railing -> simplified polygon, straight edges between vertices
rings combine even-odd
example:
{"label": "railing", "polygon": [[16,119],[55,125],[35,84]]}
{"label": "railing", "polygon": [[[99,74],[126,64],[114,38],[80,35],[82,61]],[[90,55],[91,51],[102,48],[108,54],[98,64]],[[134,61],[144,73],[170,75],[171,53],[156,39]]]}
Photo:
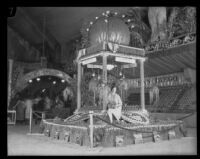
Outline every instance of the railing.
{"label": "railing", "polygon": [[152,53],[163,50],[167,49],[172,48],[183,45],[190,43],[192,43],[196,41],[196,32],[192,32],[194,33],[189,33],[175,37],[168,40],[159,41],[151,43],[145,48],[146,54]]}
{"label": "railing", "polygon": [[[7,110],[7,116],[8,120],[7,118],[7,124],[11,124],[15,125],[16,123],[16,111],[14,110]],[[10,118],[8,114],[11,114],[11,118]]]}

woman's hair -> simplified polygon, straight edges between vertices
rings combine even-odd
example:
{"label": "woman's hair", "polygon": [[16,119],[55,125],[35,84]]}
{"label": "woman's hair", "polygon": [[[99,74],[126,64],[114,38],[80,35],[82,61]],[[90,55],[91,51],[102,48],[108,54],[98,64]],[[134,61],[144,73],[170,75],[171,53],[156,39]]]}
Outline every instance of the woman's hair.
{"label": "woman's hair", "polygon": [[117,90],[117,86],[114,84],[111,85],[111,90],[112,92],[113,88],[116,88]]}

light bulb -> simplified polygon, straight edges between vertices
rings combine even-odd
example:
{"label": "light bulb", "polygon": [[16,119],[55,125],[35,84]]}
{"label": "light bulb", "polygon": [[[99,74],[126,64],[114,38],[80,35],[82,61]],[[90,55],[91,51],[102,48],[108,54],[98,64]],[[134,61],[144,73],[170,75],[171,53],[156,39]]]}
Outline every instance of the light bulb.
{"label": "light bulb", "polygon": [[95,73],[93,73],[92,76],[95,77]]}
{"label": "light bulb", "polygon": [[98,19],[98,17],[95,18]]}
{"label": "light bulb", "polygon": [[32,83],[32,80],[29,80],[29,83]]}
{"label": "light bulb", "polygon": [[119,13],[116,12],[113,14],[117,15]]}
{"label": "light bulb", "polygon": [[56,81],[53,81],[53,84],[56,84]]}
{"label": "light bulb", "polygon": [[106,18],[105,20],[106,24],[108,21]]}
{"label": "light bulb", "polygon": [[66,82],[64,81],[66,80],[61,80],[62,83]]}
{"label": "light bulb", "polygon": [[105,14],[106,13],[102,13],[103,17]]}
{"label": "light bulb", "polygon": [[124,16],[126,15],[122,15],[122,18],[126,17]]}
{"label": "light bulb", "polygon": [[122,76],[122,72],[120,72],[119,75]]}
{"label": "light bulb", "polygon": [[88,31],[89,31],[89,28],[85,29]]}
{"label": "light bulb", "polygon": [[40,78],[35,79],[38,81],[40,81]]}
{"label": "light bulb", "polygon": [[92,23],[94,22],[90,22],[90,25],[94,24]]}
{"label": "light bulb", "polygon": [[99,81],[101,77],[98,75],[98,79]]}
{"label": "light bulb", "polygon": [[109,12],[111,11],[106,11],[107,14],[111,13]]}
{"label": "light bulb", "polygon": [[132,20],[129,19],[126,21],[130,22]]}

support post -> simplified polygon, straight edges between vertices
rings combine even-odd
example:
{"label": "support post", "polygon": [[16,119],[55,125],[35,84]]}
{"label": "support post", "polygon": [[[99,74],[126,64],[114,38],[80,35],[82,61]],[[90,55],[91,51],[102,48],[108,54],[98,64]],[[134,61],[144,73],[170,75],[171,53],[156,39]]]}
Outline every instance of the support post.
{"label": "support post", "polygon": [[93,111],[89,111],[90,121],[90,127],[89,125],[90,129],[90,147],[93,148]]}
{"label": "support post", "polygon": [[103,57],[103,83],[106,84],[107,84],[107,55],[104,54]]}
{"label": "support post", "polygon": [[95,90],[94,91],[94,106],[96,106],[96,102],[95,101],[96,97]]}
{"label": "support post", "polygon": [[[107,55],[104,54],[103,57],[103,78],[104,88],[102,89],[106,89],[107,81]],[[106,110],[107,99],[106,95],[103,95],[103,110]],[[106,90],[103,91],[106,92]]]}
{"label": "support post", "polygon": [[77,110],[75,111],[78,111],[81,107],[81,71],[82,73],[81,68],[81,64],[82,63],[78,62],[78,72],[77,70],[78,75],[76,76],[78,76],[77,83]]}
{"label": "support post", "polygon": [[32,105],[30,108],[30,113],[29,126],[29,132],[31,135],[32,131]]}
{"label": "support post", "polygon": [[8,80],[8,95],[7,104],[7,108],[9,108],[9,106],[11,98],[11,91],[12,77],[13,61],[13,59],[9,59],[8,61],[9,63],[9,67]]}
{"label": "support post", "polygon": [[42,120],[45,119],[45,114],[46,113],[42,112]]}
{"label": "support post", "polygon": [[145,110],[145,96],[144,92],[145,94],[144,89],[144,60],[142,60],[144,59],[140,60],[140,72],[141,86],[141,109],[144,110]]}

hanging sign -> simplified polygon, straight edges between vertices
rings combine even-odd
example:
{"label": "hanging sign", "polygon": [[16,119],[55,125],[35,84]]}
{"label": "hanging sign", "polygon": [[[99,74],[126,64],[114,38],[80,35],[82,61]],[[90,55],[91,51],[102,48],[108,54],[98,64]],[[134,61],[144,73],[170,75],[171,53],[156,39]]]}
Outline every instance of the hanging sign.
{"label": "hanging sign", "polygon": [[136,60],[134,59],[129,58],[115,57],[115,61],[120,62],[128,63],[135,64],[136,62]]}
{"label": "hanging sign", "polygon": [[134,138],[134,144],[138,144],[143,143],[143,140],[141,132],[140,134],[133,134]]}
{"label": "hanging sign", "polygon": [[100,65],[91,64],[87,64],[87,68],[97,68],[102,69],[102,66]]}
{"label": "hanging sign", "polygon": [[121,67],[123,68],[130,68],[137,67],[137,63],[132,63],[134,64],[126,64]]}
{"label": "hanging sign", "polygon": [[[87,68],[96,68],[103,69],[103,66],[102,65],[88,64],[87,63]],[[107,70],[111,70],[115,67],[117,67],[117,65],[115,65],[107,64]]]}
{"label": "hanging sign", "polygon": [[154,142],[159,142],[161,139],[159,134],[157,133],[159,132],[154,131],[153,134],[153,138]]}
{"label": "hanging sign", "polygon": [[116,147],[120,147],[123,146],[124,140],[124,136],[122,135],[118,135],[120,136],[116,136],[115,140],[116,144]]}
{"label": "hanging sign", "polygon": [[176,137],[176,135],[174,130],[170,130],[168,133],[168,138],[169,140],[177,138]]}
{"label": "hanging sign", "polygon": [[96,58],[92,58],[82,61],[82,64],[85,65],[87,64],[96,62]]}

